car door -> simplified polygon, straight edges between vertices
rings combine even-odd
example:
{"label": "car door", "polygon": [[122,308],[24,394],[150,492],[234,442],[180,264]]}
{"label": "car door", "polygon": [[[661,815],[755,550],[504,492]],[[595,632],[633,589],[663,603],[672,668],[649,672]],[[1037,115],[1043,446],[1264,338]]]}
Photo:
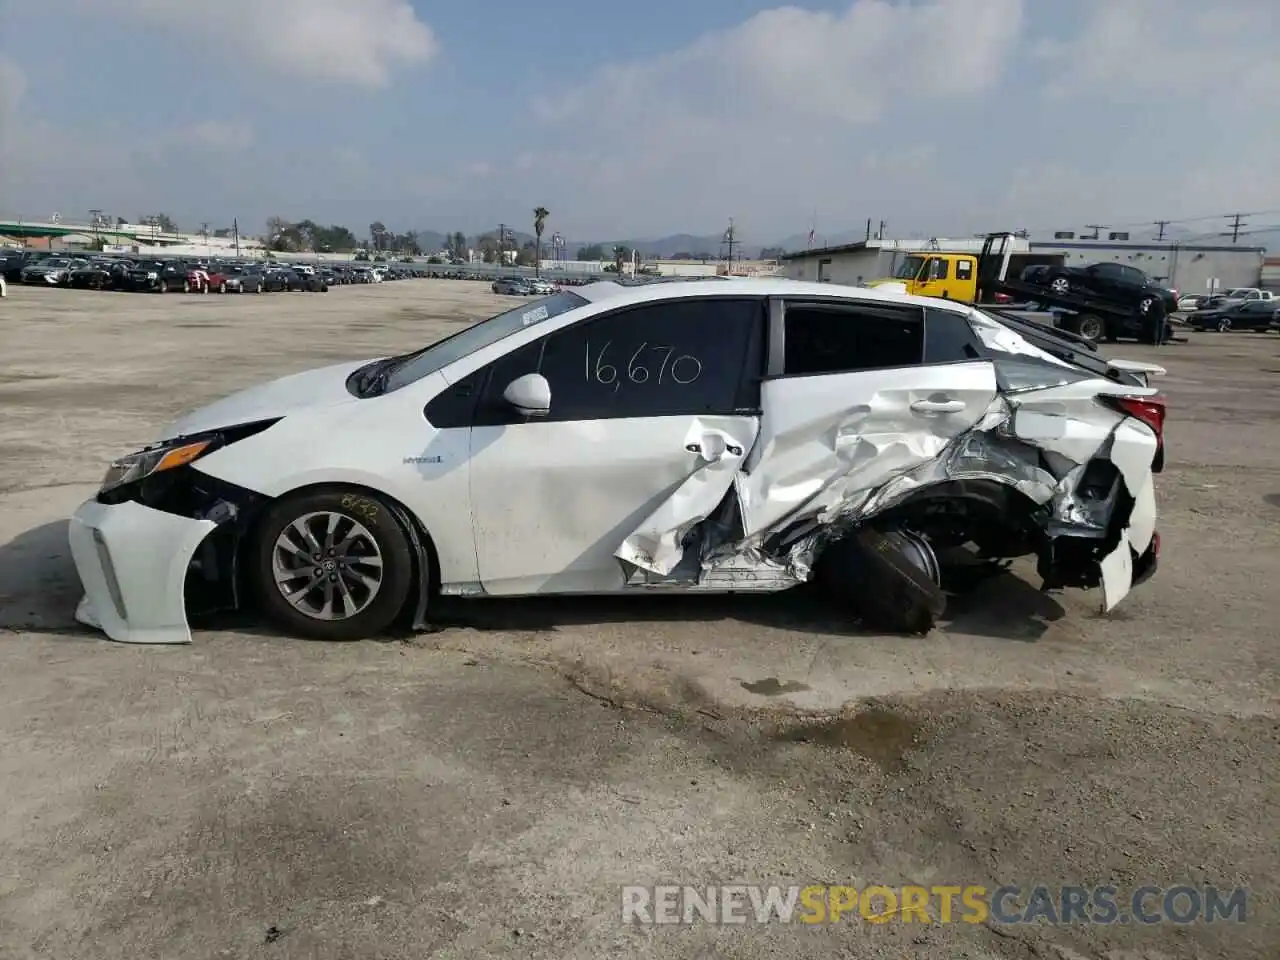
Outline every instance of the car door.
{"label": "car door", "polygon": [[[762,414],[759,437],[737,486],[745,533],[749,536],[774,528],[798,515],[850,509],[881,485],[939,456],[948,443],[980,422],[998,397],[994,366],[971,345],[949,353],[926,352],[926,311],[922,306],[843,299],[778,301],[771,323],[769,375],[761,387]],[[952,326],[966,342],[973,339],[961,312],[929,309],[930,325]]]}
{"label": "car door", "polygon": [[916,287],[916,293],[925,296],[943,298],[949,296],[950,265],[949,258],[942,256],[930,256],[925,264]]}
{"label": "car door", "polygon": [[[607,312],[536,339],[489,365],[472,429],[469,467],[474,536],[480,581],[488,594],[513,595],[546,592],[606,592],[621,589],[636,567],[665,575],[682,559],[682,534],[712,511],[729,494],[739,467],[753,446],[759,423],[757,391],[762,367],[765,309],[764,298],[669,298]],[[550,387],[550,410],[546,416],[525,417],[503,398],[508,385],[526,374],[540,374]]]}

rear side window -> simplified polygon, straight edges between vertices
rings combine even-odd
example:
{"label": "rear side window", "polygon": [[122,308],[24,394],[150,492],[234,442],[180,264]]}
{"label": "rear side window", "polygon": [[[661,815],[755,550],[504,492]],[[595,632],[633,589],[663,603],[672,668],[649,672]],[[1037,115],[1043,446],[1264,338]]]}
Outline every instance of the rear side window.
{"label": "rear side window", "polygon": [[959,260],[956,265],[956,278],[959,280],[968,280],[972,278],[973,262],[968,260]]}
{"label": "rear side window", "polygon": [[938,364],[960,362],[982,359],[981,345],[965,317],[952,311],[927,308],[925,315],[924,364]]}
{"label": "rear side window", "polygon": [[879,304],[787,303],[784,312],[784,375],[810,375],[911,366],[922,362],[924,336],[923,309],[915,307]]}

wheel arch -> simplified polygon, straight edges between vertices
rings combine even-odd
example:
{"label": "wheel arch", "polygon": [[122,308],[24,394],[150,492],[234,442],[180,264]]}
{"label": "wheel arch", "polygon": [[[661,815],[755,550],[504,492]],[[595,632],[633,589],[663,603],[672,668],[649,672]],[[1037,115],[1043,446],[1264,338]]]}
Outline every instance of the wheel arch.
{"label": "wheel arch", "polygon": [[994,526],[1009,533],[1032,537],[1040,528],[1034,521],[1035,514],[1043,510],[1043,505],[1017,487],[1013,481],[988,475],[954,477],[914,490],[902,499],[868,519],[867,524],[882,530],[895,527],[917,528],[928,525],[928,521],[963,516],[992,520]]}
{"label": "wheel arch", "polygon": [[250,566],[246,561],[256,541],[265,515],[272,506],[288,498],[323,492],[357,492],[375,496],[387,502],[396,521],[409,541],[411,554],[414,558],[413,585],[397,620],[412,618],[411,626],[416,627],[421,623],[427,604],[440,590],[440,564],[438,550],[429,531],[418,516],[393,494],[372,484],[355,481],[323,481],[302,484],[264,499],[255,511],[238,543],[235,561],[236,595],[240,597],[250,596],[246,580]]}

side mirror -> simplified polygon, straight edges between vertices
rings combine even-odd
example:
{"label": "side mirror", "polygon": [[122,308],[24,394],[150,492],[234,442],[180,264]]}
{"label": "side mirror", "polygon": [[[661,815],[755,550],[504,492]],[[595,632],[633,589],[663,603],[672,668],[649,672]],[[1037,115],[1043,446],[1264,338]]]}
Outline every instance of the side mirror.
{"label": "side mirror", "polygon": [[523,415],[534,417],[547,415],[550,411],[551,393],[548,381],[540,374],[533,373],[524,375],[511,382],[504,391],[503,398]]}

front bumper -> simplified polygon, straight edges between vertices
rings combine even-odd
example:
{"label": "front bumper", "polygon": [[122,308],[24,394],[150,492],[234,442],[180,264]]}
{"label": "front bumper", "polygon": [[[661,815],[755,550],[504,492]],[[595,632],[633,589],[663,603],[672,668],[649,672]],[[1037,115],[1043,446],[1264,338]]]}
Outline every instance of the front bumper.
{"label": "front bumper", "polygon": [[86,594],[74,614],[79,622],[104,631],[109,638],[120,642],[154,644],[190,643],[191,637],[185,610],[184,586],[187,570],[199,545],[217,525],[212,521],[189,518],[156,510],[134,502],[109,505],[92,500],[83,503],[70,520],[68,536],[73,559]]}

